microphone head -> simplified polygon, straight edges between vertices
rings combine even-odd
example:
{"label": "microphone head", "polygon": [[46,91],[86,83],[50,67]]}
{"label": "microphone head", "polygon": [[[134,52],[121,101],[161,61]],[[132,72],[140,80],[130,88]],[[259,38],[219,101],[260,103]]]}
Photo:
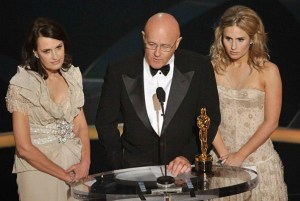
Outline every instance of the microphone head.
{"label": "microphone head", "polygon": [[156,90],[157,97],[160,102],[165,102],[165,92],[163,88],[162,87],[158,87]]}

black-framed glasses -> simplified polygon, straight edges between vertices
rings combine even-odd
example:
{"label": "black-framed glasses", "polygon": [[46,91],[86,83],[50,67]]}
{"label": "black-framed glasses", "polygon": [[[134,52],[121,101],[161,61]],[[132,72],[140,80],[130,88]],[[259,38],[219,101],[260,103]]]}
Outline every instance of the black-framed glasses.
{"label": "black-framed glasses", "polygon": [[175,45],[177,41],[178,40],[176,40],[173,45],[161,44],[160,45],[153,42],[148,42],[150,43],[146,42],[143,44],[145,44],[145,48],[153,50],[155,50],[159,47],[161,51],[166,52],[172,51],[171,50]]}

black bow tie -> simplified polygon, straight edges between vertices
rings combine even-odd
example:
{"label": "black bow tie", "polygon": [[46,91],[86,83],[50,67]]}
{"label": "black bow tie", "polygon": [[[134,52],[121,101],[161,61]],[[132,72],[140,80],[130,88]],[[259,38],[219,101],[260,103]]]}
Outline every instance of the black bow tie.
{"label": "black bow tie", "polygon": [[155,76],[158,71],[159,70],[166,76],[168,73],[170,69],[170,68],[169,64],[168,64],[164,66],[160,68],[161,69],[156,69],[150,66],[150,71],[152,76]]}

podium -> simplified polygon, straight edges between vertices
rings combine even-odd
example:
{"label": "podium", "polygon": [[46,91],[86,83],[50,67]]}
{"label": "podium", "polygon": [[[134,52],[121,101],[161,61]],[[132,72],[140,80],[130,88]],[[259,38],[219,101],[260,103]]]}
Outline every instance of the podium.
{"label": "podium", "polygon": [[157,184],[157,178],[164,174],[164,166],[151,166],[123,169],[99,173],[89,176],[86,180],[78,182],[72,185],[71,189],[73,197],[79,200],[87,200],[108,201],[112,200],[129,201],[138,201],[142,200],[157,201],[168,201],[201,200],[207,200],[215,198],[223,197],[250,191],[257,186],[258,182],[257,172],[251,169],[239,167],[213,165],[211,173],[196,173],[192,171],[188,173],[180,174],[174,177],[175,181],[173,185],[166,187]]}

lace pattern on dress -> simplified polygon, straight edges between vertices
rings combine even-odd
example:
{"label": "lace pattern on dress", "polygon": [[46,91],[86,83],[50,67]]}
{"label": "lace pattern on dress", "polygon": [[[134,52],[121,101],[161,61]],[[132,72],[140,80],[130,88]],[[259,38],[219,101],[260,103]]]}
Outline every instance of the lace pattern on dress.
{"label": "lace pattern on dress", "polygon": [[31,103],[30,101],[20,94],[20,92],[22,88],[17,86],[11,85],[9,85],[6,97],[5,98],[6,100],[7,110],[12,113],[15,111],[21,112],[22,113],[26,115],[29,115],[29,110]]}

